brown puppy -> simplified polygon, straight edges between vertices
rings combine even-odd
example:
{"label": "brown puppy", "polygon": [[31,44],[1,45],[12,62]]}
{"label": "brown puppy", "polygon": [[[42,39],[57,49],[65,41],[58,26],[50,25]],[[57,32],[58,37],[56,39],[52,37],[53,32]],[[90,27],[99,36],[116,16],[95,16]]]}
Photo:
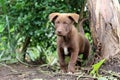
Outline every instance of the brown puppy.
{"label": "brown puppy", "polygon": [[[83,58],[86,59],[88,58],[90,45],[89,44],[88,40],[81,34],[78,32],[74,25],[74,22],[78,23],[79,17],[79,15],[74,13],[51,13],[49,16],[50,21],[54,22],[55,26],[55,30],[57,31],[55,31],[57,35],[57,50],[59,58],[60,67],[63,72],[68,72],[66,71],[74,73],[75,70],[75,66],[78,56],[80,53],[83,54]],[[68,69],[67,71],[67,66],[65,62],[65,57],[66,55],[70,56],[70,60],[68,65]]]}

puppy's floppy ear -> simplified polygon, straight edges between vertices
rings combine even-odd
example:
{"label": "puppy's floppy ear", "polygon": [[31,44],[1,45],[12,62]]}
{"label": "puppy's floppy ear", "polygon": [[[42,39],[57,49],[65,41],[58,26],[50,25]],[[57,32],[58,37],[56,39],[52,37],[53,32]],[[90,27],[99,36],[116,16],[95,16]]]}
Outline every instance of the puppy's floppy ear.
{"label": "puppy's floppy ear", "polygon": [[75,13],[72,13],[68,14],[68,16],[69,18],[77,23],[78,23],[79,17],[79,15]]}
{"label": "puppy's floppy ear", "polygon": [[58,17],[59,13],[51,13],[49,16],[49,20],[52,22]]}

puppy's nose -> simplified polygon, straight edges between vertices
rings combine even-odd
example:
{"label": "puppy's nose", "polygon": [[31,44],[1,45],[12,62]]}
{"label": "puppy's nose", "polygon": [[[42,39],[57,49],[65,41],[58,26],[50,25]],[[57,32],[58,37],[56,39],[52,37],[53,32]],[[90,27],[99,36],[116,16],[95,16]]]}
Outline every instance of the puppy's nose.
{"label": "puppy's nose", "polygon": [[57,32],[58,34],[62,34],[60,33],[63,31],[59,30]]}

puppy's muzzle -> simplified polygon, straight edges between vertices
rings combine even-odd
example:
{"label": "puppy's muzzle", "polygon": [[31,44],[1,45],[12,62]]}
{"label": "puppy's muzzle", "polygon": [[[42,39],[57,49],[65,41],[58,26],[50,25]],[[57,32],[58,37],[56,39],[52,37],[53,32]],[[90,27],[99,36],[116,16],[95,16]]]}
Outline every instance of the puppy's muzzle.
{"label": "puppy's muzzle", "polygon": [[55,32],[57,33],[56,34],[59,36],[63,36],[62,31],[63,30],[59,30]]}

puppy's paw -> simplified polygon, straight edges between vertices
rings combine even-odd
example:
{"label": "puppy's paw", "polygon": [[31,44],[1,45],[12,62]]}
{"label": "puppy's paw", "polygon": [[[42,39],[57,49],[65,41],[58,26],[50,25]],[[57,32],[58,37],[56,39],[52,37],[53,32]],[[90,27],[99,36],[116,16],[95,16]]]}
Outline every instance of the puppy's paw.
{"label": "puppy's paw", "polygon": [[67,71],[65,70],[60,70],[60,73],[67,73]]}
{"label": "puppy's paw", "polygon": [[74,73],[70,72],[66,73],[69,74],[70,74],[70,75]]}

